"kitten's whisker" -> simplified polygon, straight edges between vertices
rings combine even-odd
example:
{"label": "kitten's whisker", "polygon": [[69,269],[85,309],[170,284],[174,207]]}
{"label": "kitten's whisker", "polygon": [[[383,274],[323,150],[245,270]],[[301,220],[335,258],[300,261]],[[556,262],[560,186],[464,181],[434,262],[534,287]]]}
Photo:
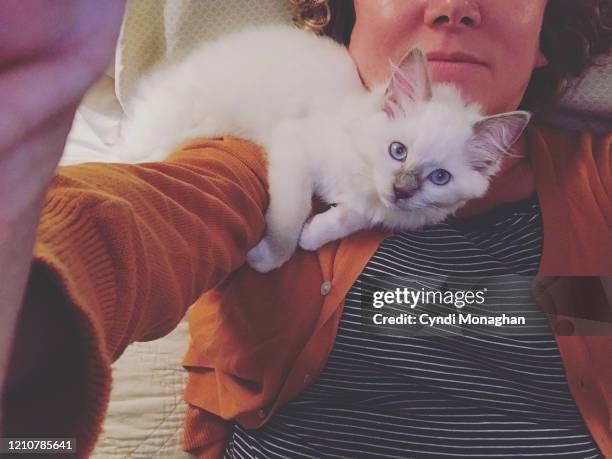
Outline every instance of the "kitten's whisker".
{"label": "kitten's whisker", "polygon": [[442,208],[434,204],[430,203],[412,203],[410,208],[417,209],[432,209],[443,210]]}
{"label": "kitten's whisker", "polygon": [[431,203],[423,203],[421,207],[422,208],[426,208],[431,209],[431,208],[439,210],[444,210],[443,208],[435,204]]}

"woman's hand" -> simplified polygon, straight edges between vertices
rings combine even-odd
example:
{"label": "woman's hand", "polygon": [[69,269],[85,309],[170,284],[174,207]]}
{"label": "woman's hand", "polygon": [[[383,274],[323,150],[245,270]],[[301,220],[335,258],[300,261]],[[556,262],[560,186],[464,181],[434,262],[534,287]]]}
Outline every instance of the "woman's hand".
{"label": "woman's hand", "polygon": [[31,260],[36,228],[46,193],[63,150],[76,108],[85,92],[105,69],[113,53],[122,17],[125,0],[65,0],[59,1],[37,0],[1,0],[0,5],[0,401],[2,394],[15,326],[20,309]]}

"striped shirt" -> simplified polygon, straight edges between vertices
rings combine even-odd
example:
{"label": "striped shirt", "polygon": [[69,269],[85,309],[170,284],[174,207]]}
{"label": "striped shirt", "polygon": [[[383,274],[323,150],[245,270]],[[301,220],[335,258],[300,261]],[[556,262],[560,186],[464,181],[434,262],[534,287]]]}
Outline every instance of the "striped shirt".
{"label": "striped shirt", "polygon": [[[421,231],[409,231],[395,234],[383,242],[347,295],[335,343],[326,365],[317,381],[283,407],[259,430],[246,430],[236,424],[225,454],[225,458],[477,458],[513,458],[517,457],[586,458],[602,457],[570,395],[557,345],[543,314],[525,292],[506,281],[495,293],[501,298],[512,298],[512,311],[526,318],[527,334],[491,333],[456,326],[424,327],[435,336],[403,331],[395,325],[365,326],[371,305],[364,301],[364,293],[385,284],[390,289],[404,286],[406,280],[425,287],[436,279],[457,275],[483,276],[536,275],[542,250],[543,230],[538,200],[535,196],[525,201],[505,205],[483,215],[461,219],[454,218]],[[404,305],[387,307],[389,314],[408,310]],[[420,305],[411,312],[430,312],[433,306]]]}

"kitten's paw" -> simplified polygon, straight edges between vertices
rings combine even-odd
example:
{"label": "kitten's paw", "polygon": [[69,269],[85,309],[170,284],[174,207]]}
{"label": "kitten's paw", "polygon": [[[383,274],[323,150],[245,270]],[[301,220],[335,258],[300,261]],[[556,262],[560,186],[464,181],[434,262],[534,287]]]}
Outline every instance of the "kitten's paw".
{"label": "kitten's paw", "polygon": [[328,241],[324,236],[319,228],[317,228],[316,219],[314,219],[309,222],[305,224],[301,233],[299,241],[299,246],[304,249],[313,251],[317,250]]}
{"label": "kitten's paw", "polygon": [[284,264],[290,257],[292,253],[281,250],[274,250],[268,238],[263,238],[258,244],[247,253],[247,262],[252,268],[259,272],[265,273],[277,268]]}

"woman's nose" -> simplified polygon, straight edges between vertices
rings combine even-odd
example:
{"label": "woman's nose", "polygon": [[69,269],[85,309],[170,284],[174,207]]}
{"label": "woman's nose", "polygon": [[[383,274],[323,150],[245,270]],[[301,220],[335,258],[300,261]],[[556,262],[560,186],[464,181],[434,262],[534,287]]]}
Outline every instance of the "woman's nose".
{"label": "woman's nose", "polygon": [[481,23],[481,19],[480,9],[476,1],[472,0],[431,0],[427,2],[425,14],[425,23],[431,27],[446,27],[450,28],[469,27],[478,27]]}

